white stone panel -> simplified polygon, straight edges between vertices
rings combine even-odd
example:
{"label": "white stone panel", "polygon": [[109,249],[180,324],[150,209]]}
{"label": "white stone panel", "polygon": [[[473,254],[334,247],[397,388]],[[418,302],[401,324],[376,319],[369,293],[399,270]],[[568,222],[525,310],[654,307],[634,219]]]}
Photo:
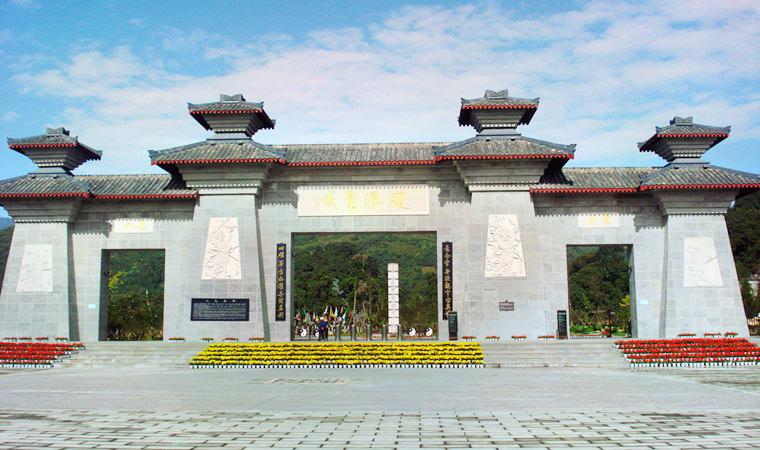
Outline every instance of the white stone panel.
{"label": "white stone panel", "polygon": [[298,216],[369,216],[392,215],[430,215],[430,190],[428,185],[367,185],[365,186],[302,186],[297,188],[298,199],[297,210]]}
{"label": "white stone panel", "polygon": [[16,291],[19,292],[53,292],[52,279],[52,245],[46,244],[41,244],[37,245],[25,245]]}
{"label": "white stone panel", "polygon": [[399,298],[398,294],[394,295],[390,295],[389,293],[388,300],[389,302],[393,302],[398,303],[399,299]]}
{"label": "white stone panel", "polygon": [[616,213],[592,213],[588,214],[578,214],[578,227],[583,228],[615,228],[620,227],[620,215]]}
{"label": "white stone panel", "polygon": [[387,267],[389,274],[392,272],[396,272],[397,273],[399,269],[399,267],[397,263],[389,263]]}
{"label": "white stone panel", "polygon": [[389,287],[388,290],[389,295],[398,295],[399,291],[398,285],[394,287]]}
{"label": "white stone panel", "polygon": [[115,219],[108,222],[111,224],[111,232],[114,233],[124,234],[145,233],[152,233],[154,230],[154,219],[150,218],[138,218],[134,219]]}
{"label": "white stone panel", "polygon": [[684,287],[708,287],[723,286],[723,283],[720,272],[720,268],[713,238],[684,238]]}
{"label": "white stone panel", "polygon": [[486,244],[485,277],[526,277],[526,272],[518,221],[517,215],[489,215]]}
{"label": "white stone panel", "polygon": [[223,279],[241,279],[241,270],[238,225],[237,217],[229,218],[210,218],[202,271],[202,280]]}

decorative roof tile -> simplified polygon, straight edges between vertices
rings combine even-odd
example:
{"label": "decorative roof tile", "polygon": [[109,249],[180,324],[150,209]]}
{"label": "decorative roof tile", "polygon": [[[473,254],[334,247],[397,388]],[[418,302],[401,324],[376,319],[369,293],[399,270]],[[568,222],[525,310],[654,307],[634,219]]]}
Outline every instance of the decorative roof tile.
{"label": "decorative roof tile", "polygon": [[186,164],[250,163],[285,162],[283,152],[267,145],[261,144],[249,139],[210,139],[205,141],[159,151],[149,151],[152,165]]}
{"label": "decorative roof tile", "polygon": [[356,165],[401,165],[434,164],[434,148],[446,143],[363,143],[361,144],[302,144],[275,146],[273,147],[284,152],[289,166],[333,166]]}
{"label": "decorative roof tile", "polygon": [[437,148],[435,152],[437,160],[482,159],[548,159],[555,158],[572,159],[575,151],[575,144],[565,145],[515,135],[510,137],[493,137],[479,136],[445,146]]}

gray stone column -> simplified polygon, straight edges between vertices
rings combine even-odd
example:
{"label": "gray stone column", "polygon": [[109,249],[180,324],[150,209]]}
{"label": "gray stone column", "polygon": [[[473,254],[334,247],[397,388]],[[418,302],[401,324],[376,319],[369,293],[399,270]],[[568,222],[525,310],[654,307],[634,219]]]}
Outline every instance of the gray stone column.
{"label": "gray stone column", "polygon": [[[253,336],[268,337],[269,333],[266,317],[266,307],[263,301],[260,264],[261,260],[256,197],[254,189],[228,189],[215,191],[210,189],[202,192],[194,213],[189,238],[185,243],[188,260],[182,262],[184,270],[181,282],[174,285],[181,290],[181,296],[167,295],[165,303],[164,337],[179,336],[194,340],[207,336],[219,339],[229,336],[244,340]],[[249,299],[249,321],[191,321],[191,298]],[[214,230],[220,226],[224,227],[223,233],[234,235],[238,245],[235,252],[214,235]],[[224,256],[226,252],[234,253],[231,260]],[[227,259],[228,263],[218,263],[220,258]],[[239,256],[239,264],[233,260]]]}
{"label": "gray stone column", "polygon": [[700,336],[706,332],[721,332],[734,331],[743,336],[749,335],[735,266],[724,215],[728,206],[737,193],[725,191],[701,192],[666,192],[658,194],[661,209],[667,217],[665,240],[665,291],[661,325],[661,336],[672,337],[684,332],[691,332]]}
{"label": "gray stone column", "polygon": [[70,225],[67,221],[66,222],[18,223],[15,226],[0,298],[0,333],[1,337],[46,336],[53,338],[60,336],[78,340],[78,331],[71,325],[76,323],[74,303],[70,295],[73,290],[70,269]]}
{"label": "gray stone column", "polygon": [[671,215],[667,217],[666,244],[666,278],[663,337],[674,337],[683,332],[692,332],[700,336],[706,332],[719,332],[734,331],[743,336],[749,335],[736,271],[725,221],[724,215]]}

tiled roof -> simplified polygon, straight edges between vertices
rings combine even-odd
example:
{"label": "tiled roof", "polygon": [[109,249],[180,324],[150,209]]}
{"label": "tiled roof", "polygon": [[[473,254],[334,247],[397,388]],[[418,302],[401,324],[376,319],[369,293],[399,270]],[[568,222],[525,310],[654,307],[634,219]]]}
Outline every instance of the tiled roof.
{"label": "tiled roof", "polygon": [[56,128],[48,128],[45,134],[21,138],[8,138],[7,141],[9,148],[16,150],[69,147],[78,147],[83,151],[87,153],[87,160],[99,160],[103,152],[93,149],[79,142],[77,136],[70,136],[69,131],[62,127]]}
{"label": "tiled roof", "polygon": [[67,174],[54,175],[31,174],[1,181],[0,182],[0,198],[51,197],[90,197],[91,195],[89,188],[86,184],[72,176]]}
{"label": "tiled roof", "polygon": [[182,183],[174,179],[171,175],[155,174],[148,175],[93,175],[79,176],[75,178],[89,184],[91,192],[95,198],[192,198],[197,197],[197,191],[188,188]]}
{"label": "tiled roof", "polygon": [[667,126],[661,127],[656,127],[656,133],[646,141],[638,144],[640,149],[646,151],[652,150],[657,140],[663,138],[677,138],[682,137],[686,138],[693,137],[711,137],[716,138],[712,145],[716,144],[722,140],[728,137],[731,127],[729,126],[723,127],[695,124],[692,117],[674,117]]}
{"label": "tiled roof", "polygon": [[575,149],[575,144],[563,145],[516,135],[512,137],[491,137],[479,136],[445,146],[436,149],[436,158],[440,160],[455,159],[488,159],[557,158],[572,159]]}
{"label": "tiled roof", "polygon": [[206,128],[209,129],[209,125],[202,116],[205,114],[256,114],[262,122],[264,128],[274,128],[274,123],[265,112],[263,108],[263,102],[249,102],[240,94],[230,95],[220,94],[220,101],[200,104],[188,103],[188,110],[193,117]]}
{"label": "tiled roof", "polygon": [[760,188],[760,176],[753,174],[706,164],[670,164],[644,177],[641,184],[641,190],[664,189],[693,189],[704,188],[709,189],[732,188]]}
{"label": "tiled roof", "polygon": [[538,185],[530,190],[534,192],[557,193],[565,192],[569,193],[576,192],[634,192],[638,190],[642,177],[657,171],[657,168],[646,168],[623,167],[619,168],[564,168],[560,170],[547,171],[541,178]]}
{"label": "tiled roof", "polygon": [[498,91],[486,90],[484,96],[480,98],[470,99],[461,98],[462,107],[467,108],[478,109],[485,106],[501,106],[508,107],[513,106],[518,108],[531,107],[537,107],[540,99],[538,98],[528,99],[524,98],[510,97],[507,90]]}
{"label": "tiled roof", "polygon": [[226,140],[222,139],[216,140],[210,139],[205,141],[159,151],[150,151],[151,164],[156,165],[181,164],[189,164],[238,163],[245,163],[284,162],[284,157],[281,151],[269,146],[248,139]]}
{"label": "tiled roof", "polygon": [[52,175],[48,174],[30,174],[21,177],[0,181],[0,198],[55,197],[78,197],[104,199],[197,198],[197,192],[186,187],[182,183],[172,179],[171,175],[98,175],[76,176],[65,174]]}
{"label": "tiled roof", "polygon": [[538,184],[531,188],[531,192],[544,193],[621,192],[634,192],[658,189],[753,189],[760,188],[760,176],[705,164],[685,164],[675,165],[671,164],[663,168],[566,168],[559,170],[548,170],[541,178]]}
{"label": "tiled roof", "polygon": [[498,91],[486,90],[483,97],[471,99],[461,99],[461,105],[459,119],[459,125],[464,126],[470,124],[470,114],[471,110],[497,109],[524,109],[525,111],[519,123],[529,123],[535,112],[539,103],[539,98],[528,99],[524,98],[510,97],[507,90]]}
{"label": "tiled roof", "polygon": [[437,146],[446,145],[446,143],[364,143],[360,144],[303,144],[272,146],[284,152],[288,165],[293,166],[329,166],[352,165],[398,165],[435,164],[434,150]]}

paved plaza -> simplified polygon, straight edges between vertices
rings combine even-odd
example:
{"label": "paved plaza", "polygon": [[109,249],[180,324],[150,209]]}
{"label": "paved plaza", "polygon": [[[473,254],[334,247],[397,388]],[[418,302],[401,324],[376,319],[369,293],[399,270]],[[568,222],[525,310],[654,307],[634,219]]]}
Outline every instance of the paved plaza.
{"label": "paved plaza", "polygon": [[99,448],[269,448],[612,448],[758,448],[760,444],[760,369],[637,371],[606,369],[285,369],[254,370],[236,369],[201,370],[181,369],[65,369],[0,371],[0,448],[80,447]]}

